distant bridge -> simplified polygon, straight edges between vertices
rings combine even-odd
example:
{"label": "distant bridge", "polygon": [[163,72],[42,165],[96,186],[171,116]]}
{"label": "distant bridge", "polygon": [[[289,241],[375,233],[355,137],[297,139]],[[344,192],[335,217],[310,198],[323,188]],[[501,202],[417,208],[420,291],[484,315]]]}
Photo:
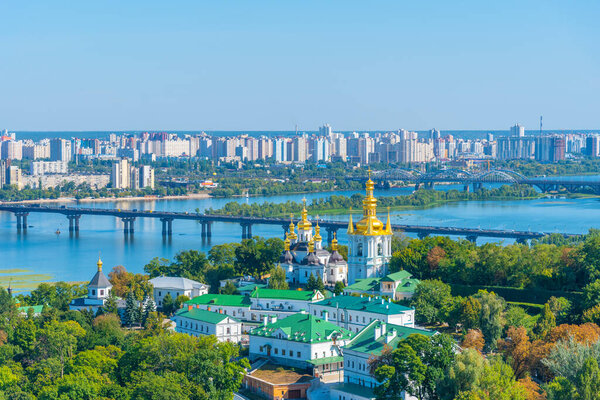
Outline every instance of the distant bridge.
{"label": "distant bridge", "polygon": [[424,173],[410,169],[393,169],[391,170],[379,171],[372,177],[379,182],[394,181],[402,181],[415,183],[415,189],[419,189],[422,186],[432,189],[435,183],[457,183],[465,185],[465,190],[469,190],[469,185],[473,185],[473,190],[481,189],[484,183],[526,184],[538,187],[542,192],[557,191],[562,188],[569,192],[585,189],[589,189],[596,194],[600,194],[600,180],[572,180],[564,178],[551,178],[543,177],[529,178],[515,171],[504,169],[497,169],[480,172],[475,172],[459,169],[445,169],[429,173]]}
{"label": "distant bridge", "polygon": [[[123,222],[123,234],[128,235],[133,235],[135,230],[135,222],[137,218],[152,218],[159,219],[162,223],[162,236],[171,236],[173,231],[173,220],[189,220],[198,221],[201,225],[201,238],[210,238],[212,234],[212,222],[223,222],[239,224],[242,229],[242,239],[252,237],[252,225],[270,225],[281,226],[285,234],[289,226],[290,220],[286,218],[276,218],[224,215],[144,210],[135,210],[69,207],[63,206],[51,206],[31,204],[26,205],[18,204],[0,204],[0,211],[11,212],[17,217],[17,232],[26,232],[28,228],[28,216],[33,213],[48,214],[60,214],[66,216],[69,222],[69,233],[78,235],[80,226],[80,218],[85,215],[103,216],[120,218]],[[463,236],[474,242],[478,237],[501,238],[514,239],[520,242],[524,243],[531,239],[536,239],[551,234],[546,232],[539,232],[470,228],[414,225],[392,224],[392,230],[417,234],[421,239],[430,235],[450,235]],[[319,220],[319,225],[327,231],[327,239],[330,243],[338,229],[346,229],[348,222],[341,221]],[[561,233],[566,237],[579,236],[574,234]]]}

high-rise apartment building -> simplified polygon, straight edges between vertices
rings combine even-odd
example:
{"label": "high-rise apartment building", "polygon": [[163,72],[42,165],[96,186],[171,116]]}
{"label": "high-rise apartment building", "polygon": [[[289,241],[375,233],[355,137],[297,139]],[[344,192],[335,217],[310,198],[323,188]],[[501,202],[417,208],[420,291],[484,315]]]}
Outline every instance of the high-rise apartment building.
{"label": "high-rise apartment building", "polygon": [[50,157],[51,161],[62,161],[71,162],[71,145],[70,141],[63,139],[59,138],[55,138],[50,141]]}
{"label": "high-rise apartment building", "polygon": [[139,185],[141,188],[145,188],[150,187],[148,188],[154,189],[155,185],[154,180],[154,169],[147,165],[144,165],[140,167],[139,172]]}
{"label": "high-rise apartment building", "polygon": [[114,189],[125,189],[130,188],[130,170],[129,165],[127,159],[122,159],[112,164],[111,179],[111,184]]}
{"label": "high-rise apartment building", "polygon": [[520,137],[524,137],[525,135],[525,128],[519,124],[516,124],[510,128],[510,134],[511,136]]}

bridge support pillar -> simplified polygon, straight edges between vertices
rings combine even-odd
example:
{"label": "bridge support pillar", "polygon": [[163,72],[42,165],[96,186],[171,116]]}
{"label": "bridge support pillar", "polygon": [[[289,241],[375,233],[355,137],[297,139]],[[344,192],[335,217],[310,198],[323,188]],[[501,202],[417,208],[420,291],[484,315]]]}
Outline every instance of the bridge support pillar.
{"label": "bridge support pillar", "polygon": [[528,240],[525,238],[517,238],[516,241],[516,243],[526,245],[528,245]]}
{"label": "bridge support pillar", "polygon": [[287,235],[288,229],[288,225],[283,225],[283,231],[284,231],[283,235],[283,239],[285,240]]}
{"label": "bridge support pillar", "polygon": [[421,239],[421,240],[429,236],[429,234],[425,232],[419,232],[418,235],[419,239]]}
{"label": "bridge support pillar", "polygon": [[207,230],[206,235],[207,233],[207,238],[211,238],[212,236],[212,223],[213,222],[209,221],[206,224],[206,228]]}
{"label": "bridge support pillar", "polygon": [[165,236],[171,236],[172,234],[172,223],[173,219],[171,218],[159,218],[162,223],[162,235]]}
{"label": "bridge support pillar", "polygon": [[28,226],[27,217],[29,213],[27,212],[16,212],[15,215],[17,219],[17,231],[22,231],[20,230],[26,231]]}
{"label": "bridge support pillar", "polygon": [[70,233],[75,232],[79,232],[79,222],[81,215],[67,215],[67,217],[69,221],[69,231]]}
{"label": "bridge support pillar", "polygon": [[207,224],[204,222],[202,222],[201,225],[201,236],[202,238],[206,238],[207,232],[206,234],[207,228]]}
{"label": "bridge support pillar", "polygon": [[134,232],[134,225],[135,217],[123,217],[122,220],[124,224],[124,228],[123,231],[125,235],[132,234],[133,236]]}
{"label": "bridge support pillar", "polygon": [[243,223],[241,224],[242,230],[242,239],[247,239],[252,238],[252,224],[247,223]]}
{"label": "bridge support pillar", "polygon": [[465,186],[464,184],[464,189],[462,189],[466,192],[469,192],[469,186],[467,183]]}
{"label": "bridge support pillar", "polygon": [[474,243],[476,243],[477,237],[476,235],[470,235],[466,236],[466,239],[471,242]]}
{"label": "bridge support pillar", "polygon": [[483,184],[480,182],[474,182],[473,185],[473,190],[474,192],[478,190],[482,189]]}

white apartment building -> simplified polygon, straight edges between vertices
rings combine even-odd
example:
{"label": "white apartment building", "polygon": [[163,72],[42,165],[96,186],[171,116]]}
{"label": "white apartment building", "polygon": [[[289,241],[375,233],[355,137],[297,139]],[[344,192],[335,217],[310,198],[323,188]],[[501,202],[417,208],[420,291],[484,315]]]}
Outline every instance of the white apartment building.
{"label": "white apartment building", "polygon": [[314,316],[326,318],[327,317],[329,321],[339,326],[354,332],[358,332],[373,321],[378,320],[388,323],[403,326],[414,327],[414,309],[397,304],[379,297],[363,296],[341,295],[329,298],[309,305],[309,312]]}
{"label": "white apartment building", "polygon": [[205,336],[214,335],[219,342],[232,342],[237,343],[241,341],[242,335],[242,329],[241,322],[235,318],[222,314],[194,308],[191,304],[179,310],[171,319],[176,323],[175,331],[179,333],[183,333],[194,336]]}
{"label": "white apartment building", "polygon": [[249,357],[252,362],[261,358],[271,358],[278,364],[285,366],[312,369],[315,376],[330,373],[337,373],[343,369],[343,361],[341,348],[353,337],[351,332],[335,325],[325,319],[318,318],[302,311],[280,321],[276,316],[264,317],[263,325],[254,329],[249,333],[250,337]]}
{"label": "white apartment building", "polygon": [[67,162],[63,161],[33,161],[30,165],[30,174],[33,176],[41,176],[47,174],[66,174],[68,171]]}

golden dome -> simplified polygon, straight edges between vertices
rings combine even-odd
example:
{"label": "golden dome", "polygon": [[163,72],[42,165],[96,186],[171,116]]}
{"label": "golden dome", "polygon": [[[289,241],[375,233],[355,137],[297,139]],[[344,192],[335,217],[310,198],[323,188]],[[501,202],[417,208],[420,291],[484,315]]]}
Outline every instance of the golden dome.
{"label": "golden dome", "polygon": [[311,222],[309,222],[307,218],[306,200],[307,199],[303,198],[303,209],[301,213],[301,221],[298,222],[298,229],[301,230],[311,230],[312,226]]}
{"label": "golden dome", "polygon": [[284,249],[285,251],[289,251],[290,249],[290,240],[288,236],[288,234],[286,231],[286,237],[284,241]]}
{"label": "golden dome", "polygon": [[103,262],[102,261],[99,256],[97,263],[97,267],[99,272],[102,271]]}
{"label": "golden dome", "polygon": [[295,228],[294,224],[293,223],[293,214],[290,215],[289,234],[286,236],[288,237],[290,241],[295,240],[297,240],[297,236],[294,230]]}
{"label": "golden dome", "polygon": [[390,234],[384,226],[383,222],[378,219],[376,215],[377,209],[377,199],[374,197],[373,192],[375,183],[371,179],[371,172],[369,168],[369,178],[366,183],[366,196],[363,200],[363,216],[361,220],[356,223],[356,227],[354,231],[350,233],[350,228],[349,226],[349,233],[364,235],[386,235]]}
{"label": "golden dome", "polygon": [[314,241],[312,238],[308,243],[308,253],[314,253],[315,250],[314,245]]}
{"label": "golden dome", "polygon": [[322,240],[322,238],[320,234],[320,227],[318,224],[318,215],[317,218],[317,222],[315,228],[315,234],[313,238],[315,242],[321,242]]}
{"label": "golden dome", "polygon": [[332,241],[331,242],[331,248],[332,252],[338,250],[338,242],[336,236],[337,236],[335,232],[334,232]]}

